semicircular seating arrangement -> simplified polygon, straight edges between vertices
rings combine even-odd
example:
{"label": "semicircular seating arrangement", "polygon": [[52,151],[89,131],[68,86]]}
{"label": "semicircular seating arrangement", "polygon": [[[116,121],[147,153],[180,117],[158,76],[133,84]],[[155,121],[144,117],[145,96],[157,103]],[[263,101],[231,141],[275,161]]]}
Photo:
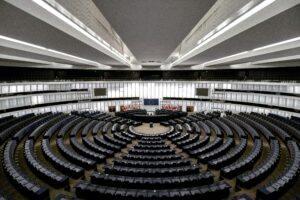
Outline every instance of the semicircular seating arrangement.
{"label": "semicircular seating arrangement", "polygon": [[298,199],[300,183],[299,176],[300,169],[299,126],[295,119],[288,119],[275,114],[265,115],[257,113],[243,113],[227,115],[220,117],[220,113],[195,113],[189,116],[181,115],[171,119],[158,122],[167,131],[153,135],[147,135],[137,130],[150,125],[128,119],[134,111],[113,116],[102,112],[75,111],[70,113],[58,113],[28,114],[18,117],[12,116],[0,118],[0,149],[1,157],[0,178],[0,199],[107,199],[111,200],[152,199],[172,200],[187,199],[231,199],[235,200],[268,199]]}

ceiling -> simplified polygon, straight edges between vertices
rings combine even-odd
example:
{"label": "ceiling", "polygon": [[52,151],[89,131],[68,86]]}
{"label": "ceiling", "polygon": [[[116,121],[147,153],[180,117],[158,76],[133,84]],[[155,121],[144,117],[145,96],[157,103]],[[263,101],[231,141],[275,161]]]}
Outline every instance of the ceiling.
{"label": "ceiling", "polygon": [[[0,1],[0,35],[6,36],[23,41],[63,52],[95,61],[108,65],[120,65],[119,62],[104,54],[92,48],[78,40],[59,30],[42,21],[19,9],[9,4],[4,1]],[[1,51],[0,49],[0,53],[6,53],[6,51]],[[40,57],[37,54],[36,57]],[[23,55],[26,57],[26,54]],[[49,61],[48,59],[45,60]]]}
{"label": "ceiling", "polygon": [[[220,44],[215,46],[208,50],[184,62],[183,64],[188,65],[194,65],[216,59],[235,54],[267,45],[286,40],[300,36],[300,20],[295,20],[300,18],[300,5],[292,8],[263,22],[246,31],[243,32],[232,38],[225,41]],[[264,56],[264,58],[272,58],[273,54]],[[257,61],[252,59],[246,61]],[[282,55],[286,55],[283,50]],[[280,53],[275,55],[280,56]],[[300,52],[298,51],[298,52],[300,56]]]}
{"label": "ceiling", "polygon": [[[160,66],[184,40],[197,24],[211,11],[218,2],[227,2],[229,7],[231,2],[224,0],[132,0],[73,0],[76,1],[91,1],[95,6],[100,11],[117,34],[135,57],[138,64],[143,65],[142,70],[161,70]],[[12,2],[17,0],[4,0],[0,2],[0,36],[5,36],[29,43],[58,51],[105,65],[110,66],[112,70],[129,70],[130,66],[125,65],[115,58],[87,43],[49,23],[22,9],[15,7]],[[297,2],[298,4],[265,20],[234,36],[225,40],[182,62],[172,69],[183,69],[190,70],[192,66],[200,64],[264,46],[293,38],[300,37],[300,0],[285,0]],[[35,59],[53,63],[59,63],[77,66],[86,67],[81,63],[69,58],[55,57],[32,52],[2,45],[0,39],[0,54]],[[244,63],[248,63],[276,58],[300,55],[300,45],[296,48],[288,49],[272,53],[268,53],[247,58],[242,58],[233,60],[216,65],[220,67]],[[45,10],[40,12],[41,16]],[[278,67],[279,62],[274,66]]]}
{"label": "ceiling", "polygon": [[291,56],[295,56],[300,55],[300,48],[293,48],[295,49],[291,49],[268,54],[266,55],[255,56],[251,58],[249,58],[239,59],[235,61],[229,62],[226,64],[233,65],[231,64],[245,63],[258,61],[262,60],[266,60],[274,58],[284,57]]}
{"label": "ceiling", "polygon": [[0,54],[11,55],[18,57],[24,57],[37,60],[49,62],[53,62],[60,63],[76,65],[78,63],[67,60],[56,58],[55,58],[48,56],[40,55],[33,53],[28,52],[10,48],[2,47],[0,45]]}
{"label": "ceiling", "polygon": [[212,6],[217,0],[134,0],[93,0],[103,14],[130,49],[140,62],[151,61],[157,61],[162,62],[167,59],[167,58],[183,39]]}

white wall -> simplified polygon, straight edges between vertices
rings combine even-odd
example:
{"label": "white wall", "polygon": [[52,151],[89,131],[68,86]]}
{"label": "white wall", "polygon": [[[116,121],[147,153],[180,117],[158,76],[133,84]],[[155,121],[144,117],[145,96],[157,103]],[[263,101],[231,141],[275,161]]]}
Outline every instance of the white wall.
{"label": "white wall", "polygon": [[[300,84],[292,83],[241,82],[217,82],[185,81],[110,81],[104,82],[41,82],[19,83],[0,83],[0,94],[9,94],[19,92],[30,92],[37,91],[60,90],[83,89],[88,89],[88,92],[74,92],[68,93],[60,92],[48,94],[36,94],[19,96],[5,97],[0,97],[0,110],[24,106],[48,103],[75,100],[82,100],[95,98],[93,92],[93,88],[107,88],[107,96],[96,98],[111,98],[134,97],[139,97],[141,101],[137,103],[142,104],[144,98],[157,98],[161,100],[165,97],[190,98],[200,98],[194,94],[196,88],[210,88],[210,96],[201,98],[212,99],[218,99],[237,102],[246,102],[284,107],[294,109],[300,109],[300,97],[294,97],[282,95],[275,95],[252,93],[247,92],[247,90],[266,91],[295,94],[300,94]],[[198,102],[195,107],[196,111],[200,111],[204,109],[228,109],[240,111],[244,110],[247,111],[257,110],[258,108],[235,104],[225,104],[206,102]],[[111,102],[96,102],[86,103],[90,108],[106,111],[110,104],[119,105],[126,105],[119,101]],[[222,89],[229,89],[246,91],[241,93],[231,92],[214,92],[215,88]],[[192,101],[181,102],[184,107],[188,105],[195,105]],[[63,110],[68,110],[65,105],[61,105]],[[261,108],[262,113],[270,109]],[[43,108],[33,109],[42,112]],[[290,112],[285,112],[285,115],[290,115]],[[127,104],[134,104],[128,100]],[[171,100],[166,103],[174,103]]]}

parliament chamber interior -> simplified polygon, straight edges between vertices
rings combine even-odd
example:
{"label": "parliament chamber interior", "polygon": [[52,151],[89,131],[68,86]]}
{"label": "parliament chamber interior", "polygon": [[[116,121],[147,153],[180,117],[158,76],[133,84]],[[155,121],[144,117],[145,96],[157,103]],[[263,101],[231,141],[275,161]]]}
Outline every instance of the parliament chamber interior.
{"label": "parliament chamber interior", "polygon": [[300,0],[0,0],[0,200],[151,200],[300,200]]}

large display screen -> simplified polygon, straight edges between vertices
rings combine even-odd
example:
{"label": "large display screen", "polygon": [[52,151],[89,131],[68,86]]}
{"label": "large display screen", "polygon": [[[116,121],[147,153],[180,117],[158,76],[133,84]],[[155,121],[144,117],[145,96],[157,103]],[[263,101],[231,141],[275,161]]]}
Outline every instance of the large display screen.
{"label": "large display screen", "polygon": [[144,99],[144,105],[159,105],[159,99]]}
{"label": "large display screen", "polygon": [[106,88],[94,88],[94,96],[106,96],[107,94]]}
{"label": "large display screen", "polygon": [[209,89],[207,88],[196,88],[196,96],[209,96]]}

